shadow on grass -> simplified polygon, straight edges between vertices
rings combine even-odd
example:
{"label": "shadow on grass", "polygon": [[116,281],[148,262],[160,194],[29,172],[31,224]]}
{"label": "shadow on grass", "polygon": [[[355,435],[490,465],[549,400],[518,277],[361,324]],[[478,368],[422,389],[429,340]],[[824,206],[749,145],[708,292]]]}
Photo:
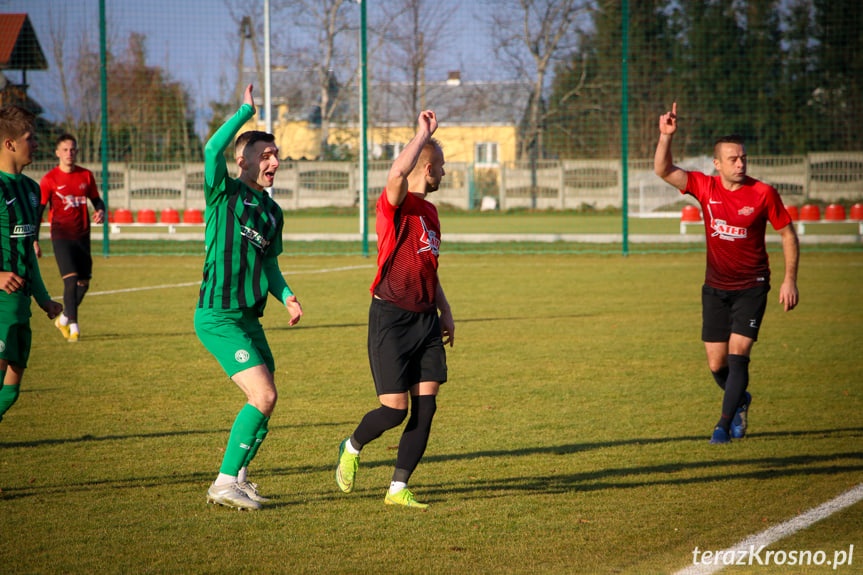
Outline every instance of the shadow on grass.
{"label": "shadow on grass", "polygon": [[[683,463],[673,463],[651,466],[613,468],[573,474],[553,474],[542,476],[497,478],[490,480],[477,480],[471,485],[435,484],[431,483],[423,484],[422,491],[424,495],[461,493],[467,498],[486,498],[490,496],[503,496],[515,492],[533,492],[539,494],[558,494],[577,491],[583,492],[663,486],[675,486],[705,484],[733,480],[771,480],[783,477],[804,477],[827,476],[845,473],[860,473],[863,469],[863,452],[846,452],[823,455],[805,455],[746,459],[739,458]],[[840,460],[856,460],[860,462],[840,465],[816,466]],[[764,469],[734,470],[742,467],[761,467]]]}
{"label": "shadow on grass", "polygon": [[[596,317],[598,314],[566,314],[564,315],[537,315],[513,317],[494,317],[472,318],[456,318],[456,324],[501,322],[549,320],[581,319],[591,317]],[[314,325],[316,324],[301,323],[296,326],[291,327],[287,326],[268,326],[265,331],[279,331],[303,329],[311,329],[364,328],[368,326],[367,322],[358,323],[328,324]]]}
{"label": "shadow on grass", "polygon": [[[119,441],[134,439],[152,439],[182,436],[220,434],[224,434],[226,440],[231,431],[230,427],[225,429],[172,431],[134,434],[97,436],[86,434],[78,437],[45,439],[30,441],[8,442],[0,442],[0,449],[7,448],[27,448],[92,442]],[[351,422],[328,422],[324,423],[312,423],[288,424],[273,426],[270,430],[299,428],[349,426]]]}
{"label": "shadow on grass", "polygon": [[[691,485],[742,479],[755,480],[769,480],[781,477],[831,475],[863,472],[863,450],[826,454],[803,454],[787,456],[746,458],[744,454],[727,451],[730,446],[716,446],[715,454],[728,456],[717,459],[598,469],[579,473],[520,476],[504,476],[507,467],[502,466],[500,476],[490,479],[477,479],[470,482],[419,483],[425,501],[443,500],[446,495],[460,494],[467,499],[475,498],[506,497],[514,493],[553,494],[675,485]],[[212,480],[213,471],[76,483],[4,488],[1,500],[11,500],[77,491],[155,487],[184,484],[207,484]],[[635,446],[670,443],[707,442],[706,437],[698,436],[637,439],[525,448],[514,450],[494,450],[452,454],[432,455],[423,459],[423,463],[469,460],[484,458],[508,458],[538,455],[570,455],[588,451],[624,446]],[[0,444],[0,448],[14,446],[33,447],[79,441],[101,441],[216,433],[227,434],[229,429],[206,431],[185,431],[100,437],[84,436],[78,439],[54,440]],[[331,480],[324,488],[313,493],[276,495],[268,509],[344,499]],[[760,433],[752,437],[777,437],[786,438],[812,436],[863,435],[863,428],[839,428],[841,429]],[[332,464],[259,469],[259,476],[285,476],[332,472],[335,459],[334,454]],[[352,496],[370,500],[381,496],[383,487],[360,489]],[[393,467],[394,459],[360,463],[364,468]],[[341,426],[345,423],[324,423],[315,426]],[[834,463],[841,460],[853,460],[841,465]]]}

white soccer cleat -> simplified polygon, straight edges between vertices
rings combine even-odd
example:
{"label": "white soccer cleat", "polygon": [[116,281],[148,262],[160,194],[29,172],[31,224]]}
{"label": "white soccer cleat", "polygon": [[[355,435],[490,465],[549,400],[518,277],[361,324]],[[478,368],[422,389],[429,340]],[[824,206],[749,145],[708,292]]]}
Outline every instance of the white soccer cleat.
{"label": "white soccer cleat", "polygon": [[253,501],[260,503],[264,503],[270,501],[270,498],[265,497],[260,495],[257,490],[258,486],[255,482],[244,481],[242,482],[238,482],[238,485],[241,491],[245,493],[247,497]]}
{"label": "white soccer cleat", "polygon": [[258,510],[262,507],[259,503],[251,499],[240,487],[238,483],[234,482],[229,484],[219,485],[212,484],[208,490],[207,495],[207,499],[208,503],[213,503],[242,510]]}

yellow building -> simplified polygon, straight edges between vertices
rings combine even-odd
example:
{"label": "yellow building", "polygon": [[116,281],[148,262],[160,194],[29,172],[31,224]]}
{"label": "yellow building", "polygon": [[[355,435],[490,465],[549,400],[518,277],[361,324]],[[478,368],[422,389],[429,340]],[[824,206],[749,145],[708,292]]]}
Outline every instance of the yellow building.
{"label": "yellow building", "polygon": [[[424,106],[437,112],[439,126],[435,136],[443,146],[447,162],[471,164],[479,168],[496,168],[502,163],[515,161],[518,147],[519,127],[530,97],[529,84],[510,82],[462,82],[456,72],[445,82],[425,84]],[[370,91],[367,139],[372,160],[392,160],[415,134],[415,121],[418,114],[407,105],[409,86],[405,84],[375,84]],[[273,130],[282,159],[318,159],[320,155],[321,123],[290,114],[285,104],[277,107]],[[357,123],[356,98],[352,98],[351,106],[345,106],[345,117],[335,118],[330,122],[328,143],[331,147],[342,148],[355,157],[359,141],[359,128]],[[247,129],[264,129],[261,117],[249,122]]]}

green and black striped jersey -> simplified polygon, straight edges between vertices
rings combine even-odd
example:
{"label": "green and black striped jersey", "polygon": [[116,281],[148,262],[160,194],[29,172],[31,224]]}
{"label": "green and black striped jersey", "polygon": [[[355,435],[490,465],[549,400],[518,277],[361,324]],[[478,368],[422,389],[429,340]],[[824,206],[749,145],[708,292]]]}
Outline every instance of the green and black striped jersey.
{"label": "green and black striped jersey", "polygon": [[17,293],[28,298],[33,294],[39,302],[49,298],[42,280],[33,244],[38,230],[38,209],[40,198],[40,187],[34,180],[22,174],[16,175],[0,172],[0,193],[3,197],[0,201],[0,270],[13,272],[25,280],[25,287]]}
{"label": "green and black striped jersey", "polygon": [[205,197],[206,201],[205,228],[206,255],[198,303],[198,307],[206,309],[239,310],[254,309],[261,315],[266,304],[269,285],[265,266],[270,258],[275,260],[282,250],[282,235],[284,220],[281,208],[266,192],[255,190],[239,180],[229,177],[224,152],[237,132],[253,115],[252,107],[244,104],[238,112],[221,127],[207,143],[205,151]]}

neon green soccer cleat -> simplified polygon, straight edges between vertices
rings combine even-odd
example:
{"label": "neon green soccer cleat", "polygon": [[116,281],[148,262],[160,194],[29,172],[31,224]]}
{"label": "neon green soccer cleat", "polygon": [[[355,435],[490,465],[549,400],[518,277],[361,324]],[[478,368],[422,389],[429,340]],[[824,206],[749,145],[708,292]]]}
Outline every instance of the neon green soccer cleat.
{"label": "neon green soccer cleat", "polygon": [[415,498],[412,492],[409,489],[405,488],[392,495],[388,489],[385,498],[385,504],[392,505],[399,505],[421,509],[425,509],[429,507],[429,505],[418,502]]}
{"label": "neon green soccer cleat", "polygon": [[358,466],[359,458],[358,454],[353,454],[347,451],[346,446],[349,439],[345,439],[340,445],[339,450],[339,457],[335,473],[336,482],[341,491],[345,493],[349,493],[353,490],[355,477]]}

